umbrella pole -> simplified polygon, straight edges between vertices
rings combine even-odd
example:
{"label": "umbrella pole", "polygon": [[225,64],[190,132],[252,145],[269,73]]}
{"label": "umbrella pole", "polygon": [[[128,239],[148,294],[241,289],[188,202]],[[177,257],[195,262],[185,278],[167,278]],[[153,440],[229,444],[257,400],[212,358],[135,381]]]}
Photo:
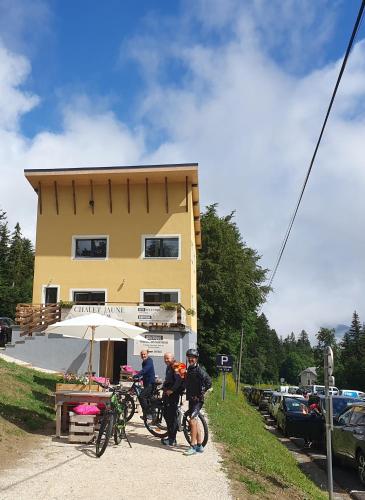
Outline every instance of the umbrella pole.
{"label": "umbrella pole", "polygon": [[92,334],[90,350],[89,361],[89,393],[91,390],[91,385],[92,367],[92,362],[93,346],[94,340],[95,326],[92,326]]}
{"label": "umbrella pole", "polygon": [[106,365],[104,375],[105,379],[105,383],[106,385],[106,380],[108,372],[108,364],[109,352],[110,342],[110,338],[108,338],[107,348],[106,361]]}

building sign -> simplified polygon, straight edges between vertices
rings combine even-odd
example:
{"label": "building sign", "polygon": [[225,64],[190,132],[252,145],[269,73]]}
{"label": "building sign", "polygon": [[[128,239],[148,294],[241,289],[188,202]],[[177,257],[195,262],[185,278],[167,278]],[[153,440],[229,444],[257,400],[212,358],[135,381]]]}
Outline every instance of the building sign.
{"label": "building sign", "polygon": [[166,310],[162,309],[158,306],[146,306],[98,305],[86,305],[78,304],[73,306],[65,319],[70,319],[79,316],[92,313],[97,313],[115,319],[127,322],[128,323],[168,323],[177,324],[177,310]]}
{"label": "building sign", "polygon": [[145,337],[146,341],[140,340],[134,340],[134,355],[139,355],[141,350],[147,350],[151,356],[163,356],[165,352],[170,352],[174,355],[174,335],[172,334],[158,333],[154,334],[152,333],[151,333],[141,335]]}

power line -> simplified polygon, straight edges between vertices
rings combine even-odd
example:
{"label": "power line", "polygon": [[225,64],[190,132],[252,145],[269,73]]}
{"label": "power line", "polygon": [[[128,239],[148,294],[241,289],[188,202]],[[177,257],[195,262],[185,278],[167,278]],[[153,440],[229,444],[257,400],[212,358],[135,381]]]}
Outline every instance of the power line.
{"label": "power line", "polygon": [[278,268],[279,266],[297,214],[309,179],[324,132],[338,89],[342,77],[351,51],[363,17],[365,5],[365,0],[362,1],[347,49],[342,64],[334,89],[332,95],[322,127],[316,145],[303,185],[294,211],[290,220],[288,227],[281,245],[276,263],[269,280],[268,286],[271,287]]}

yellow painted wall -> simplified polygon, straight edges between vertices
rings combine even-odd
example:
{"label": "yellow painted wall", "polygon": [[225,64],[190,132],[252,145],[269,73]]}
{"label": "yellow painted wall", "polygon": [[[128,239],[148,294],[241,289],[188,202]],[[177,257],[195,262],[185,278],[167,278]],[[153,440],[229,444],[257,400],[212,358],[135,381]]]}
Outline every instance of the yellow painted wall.
{"label": "yellow painted wall", "polygon": [[[42,185],[42,215],[38,212],[33,302],[38,303],[43,301],[42,286],[60,286],[60,300],[66,301],[71,300],[70,289],[106,289],[106,299],[110,302],[139,302],[141,289],[181,289],[180,301],[185,308],[193,308],[196,312],[196,256],[192,207],[191,187],[189,186],[189,211],[186,213],[185,183],[169,183],[168,188],[169,213],[166,213],[164,184],[149,184],[149,214],[146,208],[146,184],[130,184],[130,214],[127,209],[127,192],[125,183],[112,185],[112,213],[110,213],[108,184],[94,185],[94,216],[89,205],[90,195],[90,185],[77,185],[77,176],[75,176],[77,212],[74,216],[72,189],[71,185],[58,185],[59,216],[56,212],[54,184]],[[142,249],[142,237],[146,235],[181,235],[181,260],[146,260],[141,258]],[[72,235],[109,235],[109,253],[107,261],[77,260],[72,258]],[[196,316],[187,318],[187,323],[196,331]]]}

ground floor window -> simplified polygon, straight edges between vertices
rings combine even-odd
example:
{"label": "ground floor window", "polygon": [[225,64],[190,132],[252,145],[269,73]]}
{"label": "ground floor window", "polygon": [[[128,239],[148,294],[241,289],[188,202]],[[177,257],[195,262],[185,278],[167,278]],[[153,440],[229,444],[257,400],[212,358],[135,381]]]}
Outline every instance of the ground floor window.
{"label": "ground floor window", "polygon": [[73,291],[73,302],[77,304],[90,304],[88,303],[99,305],[104,305],[105,303],[105,291],[87,291],[81,290],[83,291]]}
{"label": "ground floor window", "polygon": [[159,304],[168,302],[177,303],[179,302],[179,296],[178,291],[144,291],[143,294],[143,300],[144,304]]}

